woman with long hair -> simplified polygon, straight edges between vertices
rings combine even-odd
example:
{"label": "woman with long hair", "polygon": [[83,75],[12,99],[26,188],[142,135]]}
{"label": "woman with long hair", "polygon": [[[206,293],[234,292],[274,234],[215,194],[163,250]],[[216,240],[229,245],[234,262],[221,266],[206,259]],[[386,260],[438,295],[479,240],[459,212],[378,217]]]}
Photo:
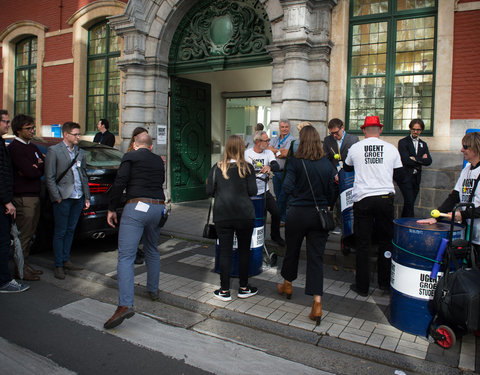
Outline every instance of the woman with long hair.
{"label": "woman with long hair", "polygon": [[148,133],[148,130],[142,127],[136,127],[133,131],[129,145],[127,149],[127,152],[129,152],[133,150],[133,146],[135,139],[136,136],[142,133]]}
{"label": "woman with long hair", "polygon": [[254,226],[255,213],[253,204],[250,197],[256,195],[257,189],[254,167],[245,161],[244,156],[245,145],[241,137],[233,135],[228,138],[225,147],[225,151],[222,160],[212,167],[208,175],[206,188],[207,194],[215,198],[213,210],[213,217],[219,242],[220,289],[214,291],[214,297],[224,301],[230,301],[230,275],[234,233],[237,237],[239,261],[239,281],[238,298],[247,298],[257,293],[257,288],[248,285],[248,273],[250,257],[250,248],[251,238]]}
{"label": "woman with long hair", "polygon": [[[306,238],[307,262],[305,294],[313,296],[312,310],[309,317],[319,325],[322,313],[321,297],[323,293],[323,255],[328,236],[328,232],[321,227],[319,216],[315,206],[315,201],[320,209],[330,209],[334,203],[334,179],[337,172],[328,159],[323,157],[323,150],[319,134],[313,126],[306,126],[300,132],[300,140],[298,148],[293,157],[289,158],[284,184],[285,194],[289,200],[286,219],[286,253],[281,270],[281,274],[284,279],[283,284],[277,284],[278,292],[291,298],[292,292],[292,281],[297,278],[300,249],[304,238]],[[312,195],[312,188],[315,196]]]}

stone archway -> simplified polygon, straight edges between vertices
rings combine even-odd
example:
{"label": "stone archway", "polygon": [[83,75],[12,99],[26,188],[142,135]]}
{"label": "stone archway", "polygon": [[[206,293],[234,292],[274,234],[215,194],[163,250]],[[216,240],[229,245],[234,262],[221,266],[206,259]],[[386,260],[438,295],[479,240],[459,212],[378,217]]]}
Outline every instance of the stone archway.
{"label": "stone archway", "polygon": [[[331,11],[337,0],[308,0],[284,3],[279,0],[259,0],[266,12],[272,27],[272,44],[266,47],[273,60],[272,87],[271,99],[272,105],[271,119],[276,122],[282,118],[289,118],[293,124],[302,121],[309,121],[320,126],[318,128],[323,135],[327,112],[329,57],[332,46],[330,39],[330,21]],[[134,128],[138,126],[149,128],[151,134],[155,136],[157,125],[168,125],[168,107],[169,89],[168,60],[173,37],[181,21],[188,11],[200,1],[178,0],[174,6],[167,0],[129,0],[124,15],[110,18],[110,25],[124,40],[124,51],[119,65],[124,74],[122,117],[123,124],[121,135],[124,140],[129,139]],[[162,155],[168,155],[168,146],[156,144],[155,152]]]}

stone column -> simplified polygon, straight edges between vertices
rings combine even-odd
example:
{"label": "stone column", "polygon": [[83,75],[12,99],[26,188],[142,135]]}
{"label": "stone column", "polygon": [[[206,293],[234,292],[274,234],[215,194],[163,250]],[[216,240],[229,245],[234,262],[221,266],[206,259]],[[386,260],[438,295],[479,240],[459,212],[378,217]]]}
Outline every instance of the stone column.
{"label": "stone column", "polygon": [[321,136],[325,136],[325,124],[327,120],[328,78],[329,69],[328,64],[332,44],[330,40],[330,22],[331,10],[337,1],[326,0],[308,1],[283,1],[284,16],[281,34],[268,49],[273,58],[272,91],[272,118],[275,123],[282,118],[289,119],[294,127],[300,121],[309,121],[316,124]]}

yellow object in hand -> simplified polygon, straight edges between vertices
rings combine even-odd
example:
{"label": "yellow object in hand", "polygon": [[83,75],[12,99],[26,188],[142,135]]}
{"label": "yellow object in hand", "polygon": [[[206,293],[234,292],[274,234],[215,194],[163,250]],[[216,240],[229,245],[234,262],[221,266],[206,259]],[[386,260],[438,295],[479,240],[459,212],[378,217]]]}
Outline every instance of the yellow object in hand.
{"label": "yellow object in hand", "polygon": [[337,160],[341,159],[340,158],[340,154],[335,153],[337,154],[334,155],[334,159]]}
{"label": "yellow object in hand", "polygon": [[257,161],[256,166],[260,168],[263,167],[262,163],[259,161]]}
{"label": "yellow object in hand", "polygon": [[431,215],[433,218],[437,218],[440,217],[440,213],[439,210],[434,209],[434,210],[431,211]]}

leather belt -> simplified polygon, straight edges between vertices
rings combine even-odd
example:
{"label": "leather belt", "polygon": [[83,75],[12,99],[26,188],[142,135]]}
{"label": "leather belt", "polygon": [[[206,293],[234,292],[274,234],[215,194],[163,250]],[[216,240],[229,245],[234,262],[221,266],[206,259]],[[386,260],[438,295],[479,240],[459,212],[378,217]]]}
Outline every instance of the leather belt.
{"label": "leather belt", "polygon": [[133,203],[141,202],[146,203],[154,204],[165,205],[165,201],[163,200],[148,198],[133,198],[126,201],[126,204]]}

